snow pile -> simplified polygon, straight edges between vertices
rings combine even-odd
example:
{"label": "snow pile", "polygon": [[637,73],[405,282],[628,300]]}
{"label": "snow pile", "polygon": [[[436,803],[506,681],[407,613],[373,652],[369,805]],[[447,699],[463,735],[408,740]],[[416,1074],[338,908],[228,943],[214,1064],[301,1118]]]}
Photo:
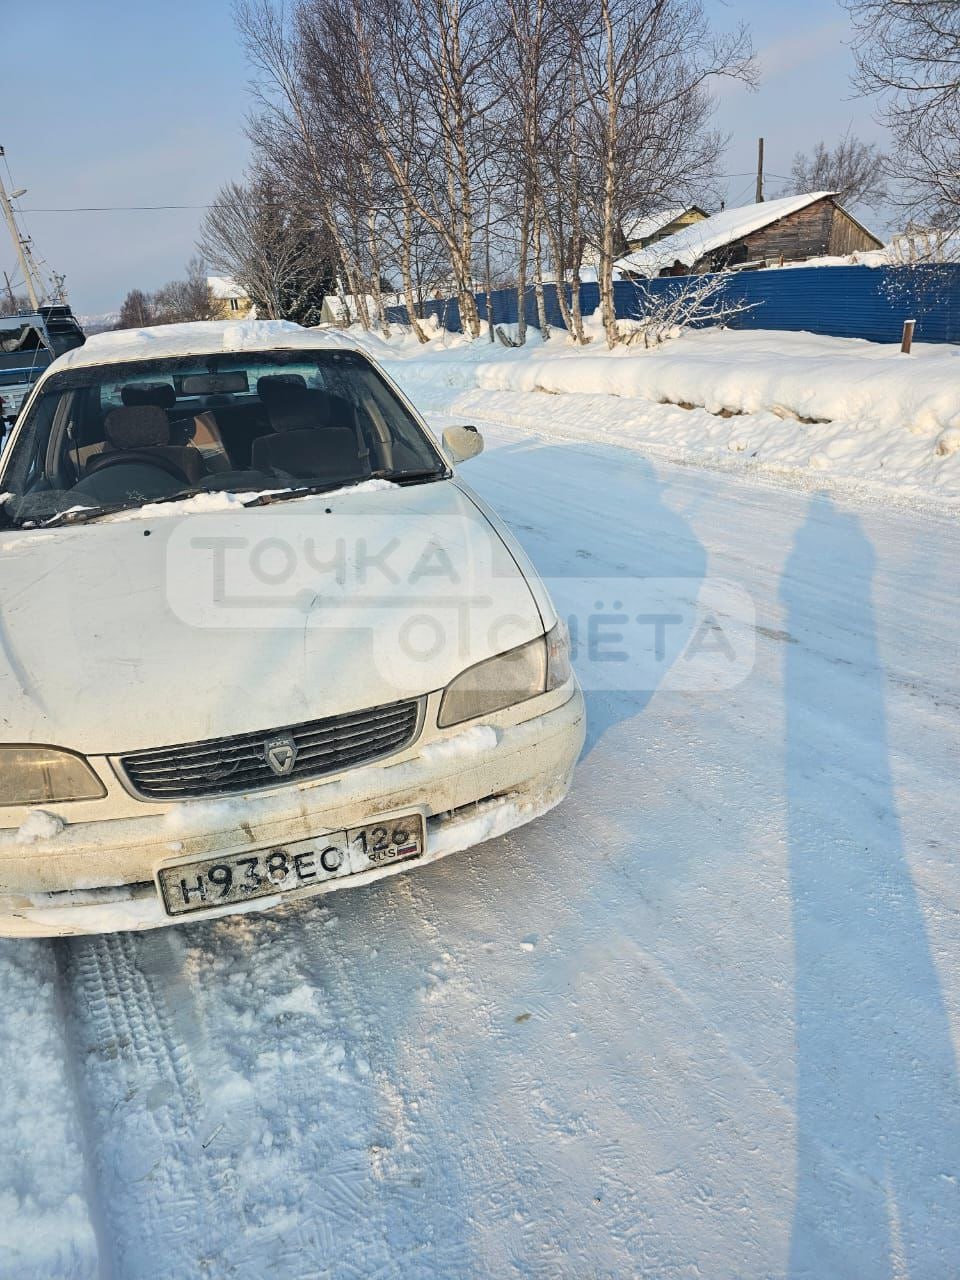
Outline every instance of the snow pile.
{"label": "snow pile", "polygon": [[326,328],[307,329],[291,321],[246,319],[240,320],[190,322],[92,334],[85,344],[62,355],[50,367],[56,371],[105,363],[200,354],[253,352],[274,349],[325,349],[333,347],[354,347],[352,341],[341,332]]}
{"label": "snow pile", "polygon": [[472,421],[510,425],[565,439],[602,440],[679,461],[766,471],[806,484],[810,478],[915,500],[960,503],[960,347],[917,343],[908,358],[896,346],[778,331],[707,330],[689,333],[655,350],[626,345],[610,352],[598,339],[583,349],[574,347],[562,332],[519,349],[440,334],[423,347],[405,331],[388,343],[370,336],[364,340],[422,410]]}
{"label": "snow pile", "polygon": [[53,839],[63,831],[65,826],[64,822],[56,815],[40,809],[33,809],[28,815],[16,833],[16,842],[23,844],[31,844],[43,840]]}
{"label": "snow pile", "polygon": [[498,745],[499,737],[496,727],[487,725],[476,725],[450,737],[425,745],[421,752],[422,759],[432,765],[440,765],[455,761],[463,762],[494,749]]}
{"label": "snow pile", "polygon": [[958,348],[932,345],[916,346],[914,356],[904,357],[896,347],[854,339],[825,338],[804,333],[720,331],[689,332],[679,342],[647,352],[589,352],[573,359],[558,359],[543,351],[519,367],[500,363],[478,371],[477,385],[484,389],[606,394],[664,402],[693,404],[715,412],[752,413],[767,410],[780,416],[841,421],[859,429],[892,428],[928,435],[960,421]]}

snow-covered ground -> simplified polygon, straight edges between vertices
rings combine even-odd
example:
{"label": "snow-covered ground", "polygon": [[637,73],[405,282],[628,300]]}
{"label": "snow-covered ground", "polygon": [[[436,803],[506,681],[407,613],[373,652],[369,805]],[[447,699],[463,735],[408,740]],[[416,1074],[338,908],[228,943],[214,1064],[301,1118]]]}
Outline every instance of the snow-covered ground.
{"label": "snow-covered ground", "polygon": [[665,459],[784,477],[803,485],[864,493],[895,502],[960,508],[960,347],[918,343],[909,357],[893,346],[800,333],[721,330],[690,332],[654,351],[628,345],[609,352],[593,319],[594,343],[575,349],[561,331],[542,344],[535,330],[527,347],[512,350],[483,340],[471,343],[457,335],[435,336],[426,349],[401,332],[389,344],[368,336],[365,341],[423,407],[454,413],[464,421],[510,424],[520,422],[558,439],[601,440]]}
{"label": "snow-covered ground", "polygon": [[745,476],[654,461],[607,417],[602,441],[582,442],[598,398],[493,391],[455,382],[465,365],[451,361],[451,387],[424,375],[430,406],[463,420],[464,400],[504,421],[465,475],[508,519],[565,606],[564,577],[715,576],[744,586],[757,606],[757,664],[735,691],[713,694],[588,692],[589,743],[567,803],[532,826],[381,884],[275,912],[155,933],[73,941],[0,943],[0,1275],[7,1278],[403,1277],[736,1278],[956,1277],[960,1256],[960,868],[957,863],[957,596],[960,537],[955,520]]}

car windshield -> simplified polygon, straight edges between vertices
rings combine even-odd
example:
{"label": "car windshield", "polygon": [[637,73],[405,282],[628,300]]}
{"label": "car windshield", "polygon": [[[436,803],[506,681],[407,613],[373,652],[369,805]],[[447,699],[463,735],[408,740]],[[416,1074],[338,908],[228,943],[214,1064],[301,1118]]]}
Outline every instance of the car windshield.
{"label": "car windshield", "polygon": [[5,522],[22,525],[77,518],[92,519],[107,513],[202,492],[272,493],[273,499],[356,484],[375,476],[405,484],[439,478],[449,473],[440,454],[410,412],[362,353],[338,350],[297,350],[234,354],[198,355],[86,367],[51,375],[9,445],[0,477]]}

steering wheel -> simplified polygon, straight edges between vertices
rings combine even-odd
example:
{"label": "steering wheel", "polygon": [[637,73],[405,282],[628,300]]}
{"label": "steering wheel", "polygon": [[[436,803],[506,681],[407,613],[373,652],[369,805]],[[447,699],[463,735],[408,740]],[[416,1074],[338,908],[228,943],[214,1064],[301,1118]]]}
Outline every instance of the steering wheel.
{"label": "steering wheel", "polygon": [[171,458],[155,454],[149,450],[130,450],[96,455],[87,465],[87,475],[98,473],[108,468],[123,465],[145,465],[164,472],[186,485],[190,485],[190,479],[182,468]]}

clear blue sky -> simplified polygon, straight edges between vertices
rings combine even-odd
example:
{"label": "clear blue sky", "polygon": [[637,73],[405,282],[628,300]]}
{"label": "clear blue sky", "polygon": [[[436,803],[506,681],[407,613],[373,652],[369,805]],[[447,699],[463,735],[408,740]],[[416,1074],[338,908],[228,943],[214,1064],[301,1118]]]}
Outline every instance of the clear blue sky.
{"label": "clear blue sky", "polygon": [[[0,134],[16,184],[29,189],[22,208],[131,204],[204,204],[225,180],[242,175],[248,151],[243,131],[248,76],[232,25],[230,0],[4,0],[0,22],[4,50]],[[768,171],[786,175],[795,150],[809,148],[821,137],[832,143],[849,127],[868,140],[881,139],[868,103],[851,98],[847,16],[834,0],[807,0],[802,4],[772,0],[705,0],[715,26],[748,22],[763,66],[764,83],[757,94],[732,86],[722,91],[716,123],[732,136],[725,167],[729,174],[748,174],[755,166],[757,135],[765,135]],[[70,298],[79,313],[96,313],[116,308],[129,287],[152,289],[179,274],[194,250],[200,212],[53,214],[36,212],[24,219],[37,248],[66,279]],[[728,180],[728,204],[744,203],[753,199],[753,181],[746,175]],[[13,248],[0,238],[0,270],[13,268]],[[767,194],[776,193],[779,180],[771,177]]]}

